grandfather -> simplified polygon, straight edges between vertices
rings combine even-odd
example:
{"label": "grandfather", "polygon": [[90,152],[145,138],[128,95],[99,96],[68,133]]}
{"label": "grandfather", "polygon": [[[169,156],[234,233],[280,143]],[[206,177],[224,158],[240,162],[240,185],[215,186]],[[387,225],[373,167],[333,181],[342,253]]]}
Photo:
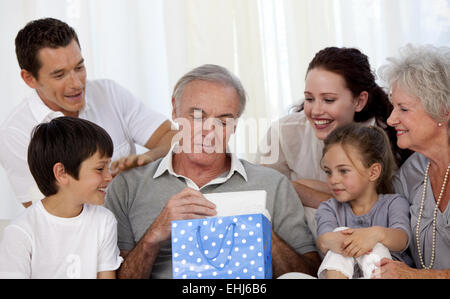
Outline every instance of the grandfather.
{"label": "grandfather", "polygon": [[106,207],[113,211],[118,221],[118,245],[125,260],[117,275],[122,278],[172,278],[171,247],[170,239],[171,233],[170,221],[176,220],[202,218],[216,215],[215,206],[204,198],[202,194],[236,191],[264,190],[268,193],[266,207],[272,218],[272,260],[274,277],[293,271],[315,275],[320,261],[312,235],[305,222],[303,207],[288,179],[276,171],[241,160],[226,151],[229,138],[235,132],[237,121],[245,107],[246,97],[245,92],[238,78],[222,67],[214,65],[205,65],[193,70],[181,78],[175,87],[172,99],[172,118],[183,127],[180,134],[181,140],[172,149],[166,157],[145,166],[119,174],[111,184],[107,194]]}

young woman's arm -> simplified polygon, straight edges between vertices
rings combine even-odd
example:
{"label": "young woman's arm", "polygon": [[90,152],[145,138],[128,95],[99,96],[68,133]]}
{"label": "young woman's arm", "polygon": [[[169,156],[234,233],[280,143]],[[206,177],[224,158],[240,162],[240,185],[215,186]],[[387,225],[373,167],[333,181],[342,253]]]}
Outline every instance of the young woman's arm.
{"label": "young woman's arm", "polygon": [[317,209],[319,207],[320,203],[326,201],[332,197],[332,196],[329,192],[325,192],[325,189],[319,184],[324,182],[317,181],[317,184],[313,185],[311,180],[300,180],[296,181],[291,181],[291,182],[303,205],[303,206]]}

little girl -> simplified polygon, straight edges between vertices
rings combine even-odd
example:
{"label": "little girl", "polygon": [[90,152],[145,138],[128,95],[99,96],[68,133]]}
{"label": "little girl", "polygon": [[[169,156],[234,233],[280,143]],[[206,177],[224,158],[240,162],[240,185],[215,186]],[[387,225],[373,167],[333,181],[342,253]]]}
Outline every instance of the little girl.
{"label": "little girl", "polygon": [[[395,164],[388,138],[382,129],[351,124],[335,129],[325,140],[321,165],[327,176],[327,184],[333,196],[329,201],[321,203],[315,216],[317,223],[317,246],[325,256],[318,272],[318,278],[349,278],[358,277],[371,278],[378,262],[383,258],[392,258],[411,264],[411,259],[406,255],[405,251],[408,247],[411,237],[409,215],[409,205],[406,199],[400,195],[392,193],[391,179],[395,168]],[[359,266],[359,272],[354,273],[354,269],[356,262]]]}

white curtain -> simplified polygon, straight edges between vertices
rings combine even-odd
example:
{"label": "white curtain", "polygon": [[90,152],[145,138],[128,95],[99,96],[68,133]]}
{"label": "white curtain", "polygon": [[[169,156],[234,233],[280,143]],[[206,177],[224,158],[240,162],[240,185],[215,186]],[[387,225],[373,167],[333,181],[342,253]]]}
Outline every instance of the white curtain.
{"label": "white curtain", "polygon": [[[247,109],[238,128],[236,144],[238,154],[253,161],[257,141],[261,138],[271,121],[285,115],[293,104],[298,103],[303,97],[305,75],[309,62],[318,51],[327,46],[356,47],[368,55],[374,72],[386,62],[386,58],[397,54],[398,49],[408,43],[419,44],[450,45],[450,0],[186,0],[165,0],[166,34],[168,41],[169,73],[171,84],[186,71],[203,63],[214,63],[223,65],[235,72],[241,79],[249,95]],[[259,129],[254,130],[255,124]]]}
{"label": "white curtain", "polygon": [[[386,57],[396,55],[398,48],[408,43],[441,45],[450,46],[450,0],[14,0],[0,0],[0,43],[1,87],[3,99],[0,115],[1,123],[12,110],[30,91],[20,78],[14,50],[14,39],[18,31],[30,20],[43,17],[55,17],[66,21],[77,30],[86,62],[89,79],[111,78],[130,90],[146,104],[170,117],[170,97],[173,86],[182,75],[191,69],[205,63],[220,64],[230,69],[240,77],[248,94],[248,104],[235,140],[236,150],[242,157],[252,160],[257,143],[264,133],[271,121],[286,114],[292,105],[302,99],[306,67],[316,52],[327,46],[357,47],[369,56],[373,69],[378,69],[385,61]],[[0,189],[3,195],[0,199],[0,219],[14,218],[23,208],[16,202],[3,171],[0,167]]]}

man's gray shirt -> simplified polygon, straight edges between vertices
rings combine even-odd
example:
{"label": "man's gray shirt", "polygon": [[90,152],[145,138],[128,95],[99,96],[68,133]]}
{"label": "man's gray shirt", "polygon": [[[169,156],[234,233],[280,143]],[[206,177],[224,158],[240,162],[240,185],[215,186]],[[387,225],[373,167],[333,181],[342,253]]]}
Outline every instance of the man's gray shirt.
{"label": "man's gray shirt", "polygon": [[[154,177],[162,159],[150,164],[119,174],[109,186],[105,202],[105,206],[115,214],[118,222],[118,245],[121,251],[131,251],[141,239],[147,230],[165,207],[170,197],[180,192],[187,187],[185,179],[173,175],[167,170],[161,175]],[[270,214],[274,232],[298,253],[303,254],[310,252],[317,251],[313,237],[305,221],[303,206],[290,182],[284,175],[270,168],[252,164],[244,160],[240,160],[245,170],[247,181],[237,170],[223,183],[207,185],[199,191],[203,194],[238,191],[266,190],[267,194],[266,207]],[[152,269],[151,278],[172,278],[172,266],[171,243],[170,239],[161,244],[161,249]]]}

